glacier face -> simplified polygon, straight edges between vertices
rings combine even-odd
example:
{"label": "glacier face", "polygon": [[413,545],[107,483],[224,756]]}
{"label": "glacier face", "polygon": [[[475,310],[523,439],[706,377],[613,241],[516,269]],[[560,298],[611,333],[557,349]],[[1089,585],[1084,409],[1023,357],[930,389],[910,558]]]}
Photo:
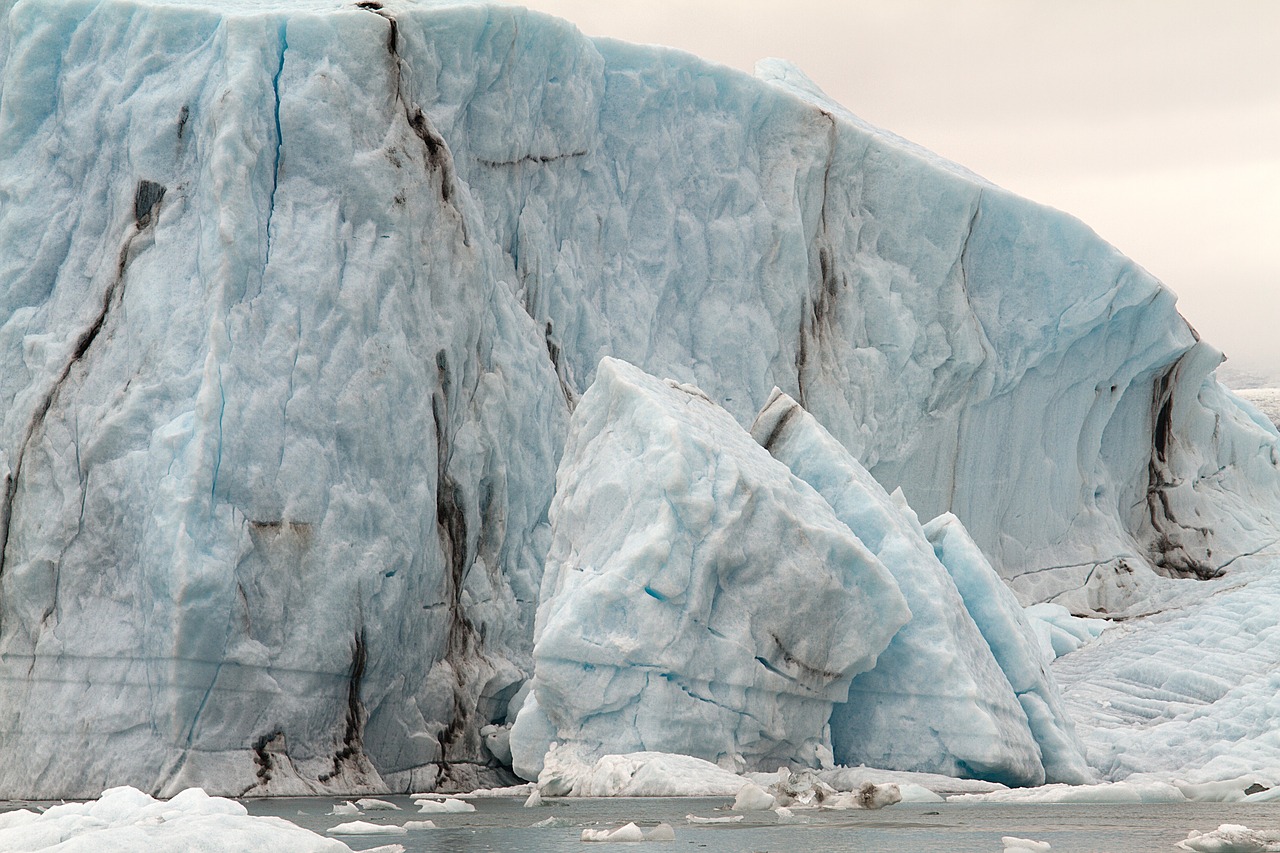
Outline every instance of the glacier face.
{"label": "glacier face", "polygon": [[1280,455],[1276,435],[1211,378],[1219,356],[1178,317],[1171,293],[1073,219],[1017,198],[847,113],[785,63],[763,63],[754,79],[675,51],[585,39],[568,24],[518,9],[391,0],[359,4],[325,0],[0,0],[0,677],[0,792],[7,796],[89,796],[114,783],[163,792],[196,782],[229,794],[465,784],[497,774],[478,732],[498,722],[530,669],[534,616],[550,534],[547,517],[571,411],[607,354],[696,385],[745,423],[777,386],[797,399],[888,488],[900,487],[923,517],[953,511],[1024,602],[1054,599],[1080,611],[1129,610],[1174,591],[1157,573],[1206,577],[1280,536]]}

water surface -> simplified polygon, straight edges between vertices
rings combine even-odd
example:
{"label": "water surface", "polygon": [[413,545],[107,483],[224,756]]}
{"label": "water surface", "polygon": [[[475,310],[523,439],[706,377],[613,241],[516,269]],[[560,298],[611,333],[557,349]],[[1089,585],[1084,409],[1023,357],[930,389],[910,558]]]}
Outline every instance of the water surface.
{"label": "water surface", "polygon": [[[1054,853],[1153,853],[1169,851],[1193,829],[1207,832],[1222,823],[1240,823],[1255,829],[1280,832],[1280,806],[1273,804],[1231,804],[1193,803],[1170,805],[901,804],[877,811],[796,811],[794,822],[781,822],[773,812],[745,813],[742,823],[697,826],[686,821],[687,814],[709,817],[733,815],[725,798],[562,799],[536,808],[524,808],[522,799],[474,799],[475,813],[421,815],[408,797],[383,797],[401,806],[403,811],[372,811],[358,817],[325,815],[338,800],[306,798],[246,800],[252,814],[280,816],[318,832],[351,820],[402,824],[408,820],[431,819],[438,828],[396,836],[342,837],[355,851],[397,842],[410,851],[528,851],[536,853],[625,850],[718,853],[819,851],[875,853],[1001,853],[1001,836],[1010,835],[1050,842]],[[584,845],[580,838],[583,828],[613,828],[630,820],[647,829],[662,821],[672,824],[677,840],[636,845]],[[554,816],[554,826],[532,826]]]}

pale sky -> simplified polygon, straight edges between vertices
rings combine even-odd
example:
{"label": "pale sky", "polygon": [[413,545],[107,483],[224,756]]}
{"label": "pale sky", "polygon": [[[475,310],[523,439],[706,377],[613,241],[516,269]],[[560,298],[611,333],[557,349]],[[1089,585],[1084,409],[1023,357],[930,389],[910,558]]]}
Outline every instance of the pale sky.
{"label": "pale sky", "polygon": [[1013,191],[1076,215],[1176,291],[1181,311],[1203,336],[1229,356],[1231,367],[1280,379],[1280,3],[1269,0],[953,0],[772,0],[643,0],[528,0],[524,5],[570,19],[585,33],[677,47],[749,72],[757,59],[775,55],[794,61],[831,96],[865,119],[924,145]]}

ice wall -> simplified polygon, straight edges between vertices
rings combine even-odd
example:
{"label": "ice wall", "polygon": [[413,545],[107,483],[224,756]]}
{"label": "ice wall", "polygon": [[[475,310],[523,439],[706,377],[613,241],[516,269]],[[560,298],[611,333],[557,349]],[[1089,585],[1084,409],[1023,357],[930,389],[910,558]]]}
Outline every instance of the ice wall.
{"label": "ice wall", "polygon": [[197,781],[220,793],[427,787],[501,776],[480,741],[529,671],[533,615],[548,541],[546,516],[570,410],[605,354],[694,383],[745,423],[777,385],[797,398],[889,488],[901,486],[922,515],[952,510],[1024,600],[1057,598],[1079,609],[1127,606],[1163,573],[1206,576],[1277,537],[1278,442],[1211,380],[1217,356],[1175,313],[1172,294],[1075,220],[1017,198],[843,111],[786,64],[763,64],[758,80],[674,51],[585,39],[568,24],[518,9],[391,0],[0,0],[0,678],[0,795],[90,796],[112,783],[165,792]]}

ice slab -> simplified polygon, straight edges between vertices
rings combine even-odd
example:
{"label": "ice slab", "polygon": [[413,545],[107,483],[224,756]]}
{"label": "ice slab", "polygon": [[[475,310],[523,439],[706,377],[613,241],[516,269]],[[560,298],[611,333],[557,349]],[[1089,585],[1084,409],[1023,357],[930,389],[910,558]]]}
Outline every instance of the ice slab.
{"label": "ice slab", "polygon": [[1086,784],[1097,780],[1097,774],[1088,766],[1083,747],[1063,706],[1059,688],[1049,668],[1053,656],[1045,655],[1040,638],[1016,598],[992,567],[960,521],[953,514],[945,513],[926,524],[923,528],[939,560],[950,574],[969,614],[973,618],[1026,714],[1031,732],[1040,748],[1046,780],[1051,783]]}
{"label": "ice slab", "polygon": [[[596,754],[662,750],[751,767],[817,763],[832,705],[845,699],[852,677],[869,669],[909,614],[891,575],[835,515],[819,495],[761,448],[727,413],[694,387],[657,379],[624,362],[604,358],[574,413],[551,512],[552,535],[538,613],[533,696],[538,710],[552,725],[554,742],[579,745]],[[525,706],[511,734],[513,755],[525,751]]]}
{"label": "ice slab", "polygon": [[897,633],[872,670],[854,679],[846,702],[838,704],[831,715],[832,740],[836,762],[982,778],[1014,785],[1035,785],[1046,779],[1040,750],[1028,726],[1028,718],[981,632],[968,613],[960,593],[911,510],[889,494],[847,450],[792,398],[776,389],[752,426],[752,436],[767,450],[825,498],[840,519],[868,546],[891,572],[911,608],[912,620]]}

